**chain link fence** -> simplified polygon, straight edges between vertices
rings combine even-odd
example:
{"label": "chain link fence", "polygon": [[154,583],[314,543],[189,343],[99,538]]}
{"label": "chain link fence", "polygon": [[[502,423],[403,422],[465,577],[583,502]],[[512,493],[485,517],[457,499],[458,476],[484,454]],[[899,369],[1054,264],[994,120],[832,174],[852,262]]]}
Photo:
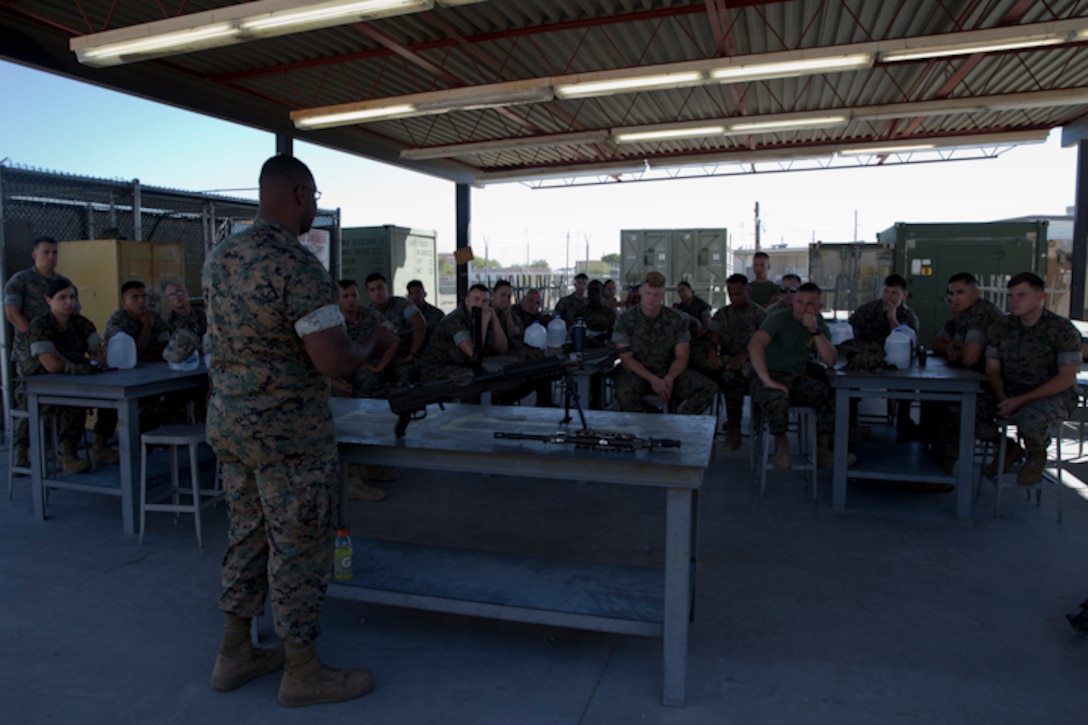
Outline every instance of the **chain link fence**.
{"label": "chain link fence", "polygon": [[[255,200],[205,194],[143,185],[137,180],[109,180],[43,171],[0,163],[0,264],[0,279],[6,282],[14,273],[30,266],[33,239],[45,235],[59,240],[128,239],[159,243],[179,243],[184,249],[184,282],[191,295],[199,301],[201,272],[206,252],[216,244],[248,224],[255,218],[258,206]],[[329,232],[330,273],[339,275],[340,253],[340,214],[338,210],[319,210],[312,228]],[[0,346],[4,361],[8,360],[13,331],[10,325],[4,324]],[[4,366],[5,414],[10,396],[10,367]]]}

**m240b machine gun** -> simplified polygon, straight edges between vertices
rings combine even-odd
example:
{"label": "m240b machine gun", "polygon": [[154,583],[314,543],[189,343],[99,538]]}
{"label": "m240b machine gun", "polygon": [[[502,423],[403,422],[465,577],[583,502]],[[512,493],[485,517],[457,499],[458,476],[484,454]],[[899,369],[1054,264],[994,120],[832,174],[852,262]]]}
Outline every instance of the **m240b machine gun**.
{"label": "m240b machine gun", "polygon": [[551,435],[541,435],[501,432],[494,432],[495,439],[540,441],[544,443],[573,445],[582,449],[624,452],[653,448],[681,448],[681,441],[670,439],[642,438],[629,434],[588,430],[582,430],[574,433],[558,432]]}
{"label": "m240b machine gun", "polygon": [[[500,393],[515,389],[530,381],[544,381],[572,375],[580,369],[614,359],[631,348],[624,347],[592,356],[567,358],[553,355],[535,361],[510,363],[498,371],[479,373],[461,380],[452,380],[418,384],[389,391],[388,400],[391,411],[399,417],[394,431],[398,438],[403,437],[410,422],[425,417],[427,405],[458,401],[477,397],[485,392]],[[569,410],[572,400],[581,418],[582,428],[587,427],[575,386],[567,384],[567,412],[564,422],[570,422]]]}

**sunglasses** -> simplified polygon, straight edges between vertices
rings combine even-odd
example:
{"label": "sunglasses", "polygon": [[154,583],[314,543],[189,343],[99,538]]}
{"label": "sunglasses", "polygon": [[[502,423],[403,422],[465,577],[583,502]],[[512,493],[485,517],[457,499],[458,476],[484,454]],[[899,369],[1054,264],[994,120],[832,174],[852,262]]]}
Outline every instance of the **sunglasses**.
{"label": "sunglasses", "polygon": [[786,293],[795,293],[799,291],[799,287],[781,287],[779,292]]}

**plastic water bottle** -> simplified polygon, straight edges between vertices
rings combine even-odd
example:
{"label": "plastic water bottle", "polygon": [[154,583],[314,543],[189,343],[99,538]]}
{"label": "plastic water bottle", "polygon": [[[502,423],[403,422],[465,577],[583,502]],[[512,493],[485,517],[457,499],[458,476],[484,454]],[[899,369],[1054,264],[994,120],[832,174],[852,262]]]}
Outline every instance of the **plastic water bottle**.
{"label": "plastic water bottle", "polygon": [[121,330],[110,338],[107,344],[107,365],[112,368],[123,369],[129,369],[135,367],[137,360],[136,342],[125,331]]}
{"label": "plastic water bottle", "polygon": [[340,528],[337,532],[334,555],[334,579],[338,581],[346,581],[353,579],[353,545],[347,528]]}
{"label": "plastic water bottle", "polygon": [[848,322],[842,321],[832,327],[832,344],[836,346],[853,338],[853,328]]}
{"label": "plastic water bottle", "polygon": [[565,344],[567,336],[567,329],[566,324],[563,319],[558,317],[549,322],[547,329],[547,334],[546,336],[547,346],[551,348],[557,348],[561,347]]}
{"label": "plastic water bottle", "polygon": [[885,358],[888,363],[900,369],[905,369],[910,366],[911,356],[911,341],[908,336],[896,329],[889,334],[885,341]]}
{"label": "plastic water bottle", "polygon": [[585,352],[586,345],[587,327],[583,318],[579,316],[571,329],[572,347],[572,352],[576,354],[581,354]]}
{"label": "plastic water bottle", "polygon": [[542,350],[546,348],[547,344],[547,332],[542,324],[538,321],[534,321],[525,331],[524,336],[524,341],[526,345]]}

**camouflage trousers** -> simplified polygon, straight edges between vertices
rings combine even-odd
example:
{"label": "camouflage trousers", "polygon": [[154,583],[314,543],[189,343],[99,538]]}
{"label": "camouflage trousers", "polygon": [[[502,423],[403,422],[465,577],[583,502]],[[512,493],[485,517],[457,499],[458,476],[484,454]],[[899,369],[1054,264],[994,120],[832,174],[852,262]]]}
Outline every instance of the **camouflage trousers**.
{"label": "camouflage trousers", "polygon": [[790,388],[790,396],[780,391],[767,389],[757,375],[753,374],[751,378],[751,395],[753,403],[759,406],[766,417],[769,432],[773,435],[785,435],[788,427],[788,410],[791,405],[814,407],[817,412],[816,428],[818,435],[830,436],[834,433],[835,413],[835,393],[828,384],[802,374],[770,372],[772,379],[785,385]]}
{"label": "camouflage trousers", "polygon": [[78,407],[49,405],[43,405],[40,409],[41,416],[55,416],[57,421],[57,432],[60,443],[70,442],[78,443],[82,436],[85,428],[87,409]]}
{"label": "camouflage trousers", "polygon": [[719,386],[725,396],[727,418],[728,422],[740,425],[743,415],[743,407],[744,397],[750,394],[751,388],[749,374],[751,370],[750,363],[746,362],[740,371],[723,370],[719,379]]}
{"label": "camouflage trousers", "polygon": [[[17,418],[13,420],[12,439],[12,445],[29,445],[28,422],[27,418]],[[15,382],[14,393],[14,407],[21,410],[27,410],[27,402],[26,397],[25,384],[21,382]],[[15,361],[15,370],[17,377],[22,377],[27,374],[21,361]]]}
{"label": "camouflage trousers", "polygon": [[[685,370],[674,380],[672,397],[678,413],[690,415],[698,415],[704,413],[712,404],[717,391],[715,383],[705,376],[692,370]],[[615,397],[622,411],[635,412],[645,412],[646,408],[642,397],[653,393],[650,383],[631,372],[622,369],[615,377]]]}
{"label": "camouflage trousers", "polygon": [[1056,395],[1028,402],[1014,413],[1009,420],[1016,425],[1019,436],[1023,439],[1026,450],[1044,450],[1049,446],[1050,440],[1048,428],[1069,418],[1071,414],[1068,397],[1062,395]]}
{"label": "camouflage trousers", "polygon": [[229,516],[228,546],[222,562],[220,610],[241,617],[256,617],[263,612],[265,598],[269,598],[276,632],[282,638],[310,642],[320,635],[319,616],[331,574],[340,489],[335,441],[308,440],[311,450],[273,458],[269,455],[267,441],[255,440],[248,443],[243,435],[217,436],[213,424],[218,415],[214,398],[209,411],[209,440],[219,457]]}

